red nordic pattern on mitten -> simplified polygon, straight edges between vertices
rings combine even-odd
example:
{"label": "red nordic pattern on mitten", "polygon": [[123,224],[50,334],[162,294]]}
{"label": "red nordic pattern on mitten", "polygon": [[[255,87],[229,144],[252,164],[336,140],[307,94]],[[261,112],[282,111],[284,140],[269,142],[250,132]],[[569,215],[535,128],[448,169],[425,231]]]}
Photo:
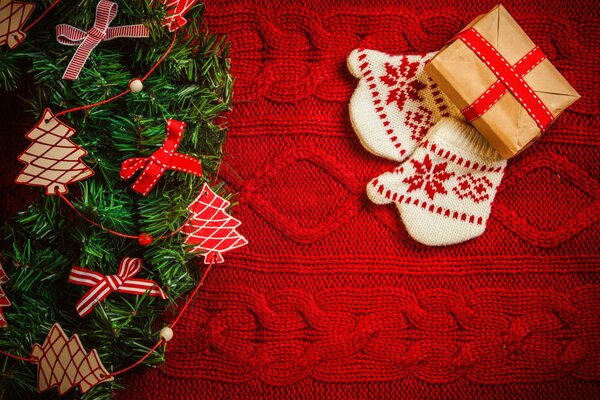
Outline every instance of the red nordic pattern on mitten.
{"label": "red nordic pattern on mitten", "polygon": [[402,161],[411,154],[433,124],[443,117],[451,116],[462,118],[459,111],[448,99],[434,82],[424,71],[424,65],[436,54],[394,56],[371,50],[353,50],[347,60],[349,71],[356,77],[360,79],[349,105],[350,117],[353,127],[366,149],[377,155],[397,161]]}
{"label": "red nordic pattern on mitten", "polygon": [[443,183],[455,175],[455,173],[447,171],[448,162],[441,162],[434,165],[427,153],[424,158],[421,162],[413,158],[409,160],[413,168],[413,173],[404,178],[403,183],[409,184],[407,191],[409,193],[418,189],[421,189],[425,191],[430,200],[433,200],[437,193],[444,195],[448,193]]}
{"label": "red nordic pattern on mitten", "polygon": [[470,173],[468,173],[457,178],[458,184],[452,189],[459,199],[469,198],[476,203],[479,203],[490,198],[489,192],[495,185],[485,176],[480,176],[476,178]]}
{"label": "red nordic pattern on mitten", "polygon": [[[422,63],[418,61],[411,62],[407,57],[401,57],[399,65],[393,65],[387,61],[384,64],[385,75],[380,76],[379,79],[389,90],[385,104],[389,105],[394,102],[400,111],[405,108],[405,102],[409,99],[416,102],[424,100],[419,92],[427,87],[425,84],[418,79],[417,74],[418,70]],[[358,56],[359,61],[363,61],[367,62],[367,54],[363,53]],[[368,65],[361,69],[368,71]]]}
{"label": "red nordic pattern on mitten", "polygon": [[421,144],[410,158],[393,171],[384,174],[373,180],[367,187],[367,194],[374,203],[380,204],[395,203],[399,209],[402,220],[408,232],[415,240],[428,245],[449,245],[471,239],[482,234],[491,210],[491,204],[502,178],[506,163],[475,129],[466,123],[445,117],[434,126]]}

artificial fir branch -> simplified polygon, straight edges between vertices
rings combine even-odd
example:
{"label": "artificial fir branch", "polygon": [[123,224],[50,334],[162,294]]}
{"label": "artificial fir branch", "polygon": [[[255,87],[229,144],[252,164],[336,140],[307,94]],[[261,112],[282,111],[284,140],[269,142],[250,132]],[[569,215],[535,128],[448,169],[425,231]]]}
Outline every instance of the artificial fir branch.
{"label": "artificial fir branch", "polygon": [[[95,175],[70,187],[69,197],[80,212],[106,228],[132,235],[146,232],[157,238],[179,229],[188,217],[188,207],[204,181],[215,178],[220,165],[225,129],[214,121],[230,106],[232,80],[229,73],[228,46],[224,38],[207,33],[202,17],[204,5],[196,5],[185,15],[188,22],[181,31],[172,52],[146,81],[142,92],[128,95],[102,106],[63,115],[59,118],[77,131],[71,139],[89,153],[83,160],[95,171]],[[27,357],[34,343],[42,343],[53,322],[58,322],[71,335],[77,333],[87,349],[97,348],[101,360],[109,371],[116,371],[130,365],[145,354],[157,341],[161,318],[168,307],[195,285],[200,276],[183,243],[183,234],[178,233],[143,247],[133,240],[115,236],[77,216],[60,198],[42,196],[38,202],[16,216],[5,227],[2,262],[11,280],[4,287],[14,305],[4,309],[10,326],[0,332],[0,349]],[[171,44],[172,35],[160,24],[166,13],[161,1],[117,1],[120,9],[112,26],[144,23],[151,33],[148,39],[118,39],[103,42],[93,51],[77,81],[69,82],[60,78],[76,48],[59,45],[54,38],[54,27],[63,22],[86,31],[94,23],[97,0],[63,1],[27,34],[26,40],[14,50],[0,49],[0,96],[13,96],[10,90],[26,99],[36,120],[47,106],[55,113],[67,109],[104,100],[126,90],[129,80],[144,76]],[[78,265],[107,275],[115,273],[123,256],[141,257],[145,263],[140,276],[157,281],[169,294],[168,302],[148,296],[112,294],[83,319],[76,314],[75,305],[86,289],[66,282],[71,266]],[[131,181],[124,181],[118,176],[121,162],[131,157],[148,156],[163,144],[165,136],[165,123],[168,118],[185,121],[187,126],[178,151],[202,160],[205,179],[168,170],[146,198],[130,189]],[[0,397],[7,399],[40,398],[35,392],[36,368],[28,363],[0,358]],[[82,396],[77,389],[71,390],[64,398],[109,399],[122,384],[119,376],[114,382],[101,384]],[[158,350],[144,361],[144,366],[164,362],[164,354]],[[37,1],[34,19],[51,1]],[[42,398],[54,398],[58,393],[51,389]]]}

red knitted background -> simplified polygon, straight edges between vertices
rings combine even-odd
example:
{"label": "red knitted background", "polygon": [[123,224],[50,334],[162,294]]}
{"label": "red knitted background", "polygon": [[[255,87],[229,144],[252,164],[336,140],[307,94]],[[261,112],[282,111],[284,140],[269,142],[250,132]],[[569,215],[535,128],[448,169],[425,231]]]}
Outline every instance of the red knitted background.
{"label": "red knitted background", "polygon": [[410,398],[542,398],[581,399],[600,397],[600,77],[600,11],[597,1],[544,1],[522,5],[517,1],[504,1],[505,6],[583,97],[531,148],[510,162],[484,236],[452,247],[428,248],[409,239],[394,207],[375,206],[365,197],[365,184],[378,173],[395,165],[366,153],[350,127],[347,105],[356,83],[345,67],[345,58],[352,49],[362,47],[395,53],[428,52],[439,48],[475,16],[491,9],[496,2],[431,1],[323,0],[283,1],[221,0],[207,4],[209,29],[229,36],[235,85],[234,106],[228,117],[230,128],[222,177],[239,195],[235,216],[244,222],[240,229],[251,244],[226,255],[226,263],[213,270],[195,305],[183,318],[168,349],[166,365],[156,369],[138,369],[119,399]]}
{"label": "red knitted background", "polygon": [[234,107],[228,116],[230,128],[222,177],[240,196],[235,216],[244,222],[240,229],[251,244],[226,255],[226,264],[215,268],[192,310],[185,316],[168,348],[167,362],[162,368],[141,370],[132,377],[121,399],[408,398],[600,398],[600,103],[600,23],[598,2],[544,1],[523,6],[508,0],[504,5],[583,96],[530,150],[510,161],[484,236],[467,243],[443,248],[427,248],[409,239],[394,207],[375,206],[365,197],[365,183],[394,164],[374,157],[362,148],[349,123],[347,105],[356,83],[344,64],[349,51],[360,46],[395,53],[428,52],[439,48],[474,17],[494,7],[494,0],[469,3],[454,1],[395,2],[367,0],[337,1],[221,1],[208,2],[208,28],[229,37],[235,86]]}

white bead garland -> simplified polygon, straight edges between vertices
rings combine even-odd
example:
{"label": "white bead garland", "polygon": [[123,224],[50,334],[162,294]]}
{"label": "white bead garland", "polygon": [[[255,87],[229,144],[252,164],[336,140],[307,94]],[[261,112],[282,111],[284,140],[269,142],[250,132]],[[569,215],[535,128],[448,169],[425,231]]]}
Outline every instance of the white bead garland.
{"label": "white bead garland", "polygon": [[134,79],[129,82],[129,88],[132,93],[138,93],[143,90],[143,84],[141,80],[139,79]]}
{"label": "white bead garland", "polygon": [[172,338],[174,334],[172,329],[171,328],[167,326],[167,327],[162,328],[160,332],[160,337],[166,342],[170,341]]}

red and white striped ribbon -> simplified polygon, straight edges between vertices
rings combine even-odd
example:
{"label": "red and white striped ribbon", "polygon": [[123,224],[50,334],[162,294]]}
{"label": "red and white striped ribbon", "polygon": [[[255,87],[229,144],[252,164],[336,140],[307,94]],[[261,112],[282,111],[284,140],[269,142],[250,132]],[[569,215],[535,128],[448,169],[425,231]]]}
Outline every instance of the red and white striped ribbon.
{"label": "red and white striped ribbon", "polygon": [[101,0],[97,5],[95,22],[93,27],[86,32],[66,24],[61,24],[56,27],[56,33],[57,41],[61,44],[71,46],[79,46],[69,63],[63,75],[63,79],[73,80],[78,78],[80,72],[94,48],[102,41],[111,40],[115,38],[122,37],[140,38],[149,36],[149,30],[142,24],[113,27],[109,27],[110,23],[114,20],[118,11],[118,4],[107,0]]}
{"label": "red and white striped ribbon", "polygon": [[473,28],[469,28],[460,33],[455,37],[464,43],[485,63],[498,80],[489,88],[473,103],[462,111],[466,119],[470,122],[480,117],[490,109],[507,91],[512,94],[528,113],[542,132],[546,130],[554,120],[554,116],[536,93],[523,78],[527,74],[546,58],[542,51],[536,47],[514,65],[510,64],[489,41]]}
{"label": "red and white striped ribbon", "polygon": [[184,122],[168,119],[166,126],[166,139],[162,146],[149,157],[138,157],[125,160],[122,164],[120,172],[121,179],[129,179],[140,169],[144,169],[131,188],[145,196],[146,196],[155,185],[166,170],[169,169],[187,173],[197,176],[203,176],[202,165],[200,161],[190,156],[176,152],[183,135],[186,124]]}
{"label": "red and white striped ribbon", "polygon": [[92,271],[76,266],[72,268],[68,281],[71,283],[93,287],[80,299],[76,306],[78,314],[83,317],[93,310],[96,304],[104,299],[112,292],[118,292],[137,295],[142,295],[147,293],[151,296],[160,297],[165,300],[167,296],[163,291],[153,280],[136,279],[132,278],[141,271],[142,265],[142,260],[138,258],[123,257],[117,274],[105,276],[100,273]]}

